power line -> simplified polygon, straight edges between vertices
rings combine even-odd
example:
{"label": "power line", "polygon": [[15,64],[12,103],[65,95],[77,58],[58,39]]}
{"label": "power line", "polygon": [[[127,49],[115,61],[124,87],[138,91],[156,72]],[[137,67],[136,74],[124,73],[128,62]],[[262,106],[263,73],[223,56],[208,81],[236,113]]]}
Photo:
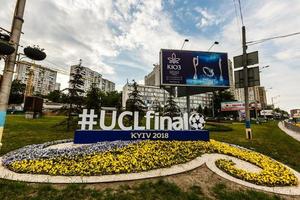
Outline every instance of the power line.
{"label": "power line", "polygon": [[[48,68],[55,70],[59,73],[66,75],[69,75],[69,72],[64,69],[62,69],[64,68],[60,66],[53,62],[49,60],[44,60],[44,61],[49,63],[57,67],[50,66],[52,67],[47,66],[50,67]],[[60,68],[57,68],[58,67]]]}
{"label": "power line", "polygon": [[236,0],[233,0],[233,2],[235,10],[236,22],[238,30],[238,34],[240,39],[240,42],[242,42],[241,34],[242,35],[241,33],[239,21],[238,15],[237,8],[235,1]]}
{"label": "power line", "polygon": [[243,26],[244,26],[243,15],[242,11],[241,4],[240,0],[238,0],[239,7],[241,20]]}
{"label": "power line", "polygon": [[249,44],[248,46],[257,44],[267,41],[275,39],[285,38],[288,37],[298,35],[300,34],[300,32],[297,32],[293,33],[285,35],[271,37],[258,40],[255,40],[247,42],[247,44]]}

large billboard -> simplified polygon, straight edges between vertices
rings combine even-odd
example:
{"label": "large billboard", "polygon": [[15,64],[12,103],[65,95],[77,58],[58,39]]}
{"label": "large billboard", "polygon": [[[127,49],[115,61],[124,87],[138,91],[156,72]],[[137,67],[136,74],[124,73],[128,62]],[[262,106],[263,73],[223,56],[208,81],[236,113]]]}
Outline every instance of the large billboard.
{"label": "large billboard", "polygon": [[211,87],[229,87],[228,64],[228,58],[227,53],[210,52],[194,51],[172,50],[168,49],[162,49],[160,53],[161,79],[161,84],[167,86],[188,86]]}

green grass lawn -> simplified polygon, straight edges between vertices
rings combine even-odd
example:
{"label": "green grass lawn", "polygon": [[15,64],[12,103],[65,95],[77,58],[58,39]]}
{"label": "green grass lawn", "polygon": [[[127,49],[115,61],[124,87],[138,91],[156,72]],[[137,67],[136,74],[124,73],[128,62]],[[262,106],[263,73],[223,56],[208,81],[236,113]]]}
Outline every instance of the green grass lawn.
{"label": "green grass lawn", "polygon": [[49,184],[33,185],[17,182],[11,182],[0,180],[0,200],[23,200],[27,199],[38,200],[76,200],[80,199],[93,200],[164,200],[208,200],[212,199],[225,200],[277,200],[282,199],[275,195],[270,195],[260,192],[256,192],[251,190],[233,191],[229,189],[222,183],[216,185],[211,189],[214,192],[213,197],[208,198],[202,191],[202,188],[198,186],[192,186],[185,191],[178,187],[176,184],[162,180],[159,180],[154,182],[146,181],[140,184],[133,186],[124,185],[114,189],[97,190],[89,188],[84,184],[70,184],[62,189],[58,189]]}
{"label": "green grass lawn", "polygon": [[247,141],[245,131],[244,124],[228,124],[224,125],[232,129],[232,131],[224,132],[211,132],[211,138],[220,141],[239,145],[256,151],[269,156],[275,159],[284,163],[298,171],[300,171],[300,142],[296,140],[289,136],[279,129],[277,125],[279,121],[273,121],[259,125],[255,124],[252,125],[253,139]]}
{"label": "green grass lawn", "polygon": [[62,116],[51,116],[43,117],[39,119],[25,119],[24,115],[8,115],[6,122],[4,133],[2,140],[3,145],[0,153],[1,155],[10,151],[24,146],[30,144],[34,144],[43,143],[48,141],[64,139],[73,137],[73,131],[69,132],[66,131],[66,128],[59,126],[54,126],[65,118]]}
{"label": "green grass lawn", "polygon": [[[194,187],[187,191],[183,191],[177,186],[172,183],[161,181],[155,183],[151,182],[146,182],[132,188],[123,188],[100,191],[88,188],[84,185],[80,184],[67,186],[62,189],[57,189],[50,184],[30,184],[4,180],[0,180],[0,199],[97,199],[210,199],[201,193],[201,188]],[[240,145],[262,153],[282,162],[299,171],[300,171],[300,143],[282,132],[277,126],[277,122],[273,121],[262,125],[252,125],[253,135],[253,140],[247,140],[245,136],[244,124],[217,124],[209,123],[207,127],[211,130],[211,138],[216,140]],[[30,144],[35,144],[50,141],[69,138],[73,138],[73,131],[67,132],[65,128],[54,126],[65,118],[61,116],[45,117],[33,120],[26,119],[21,115],[8,115],[2,142],[3,144],[0,154],[2,155],[10,151],[24,146]],[[249,190],[235,191],[228,189],[225,185],[217,184],[213,189],[214,199],[281,199],[277,196],[267,195],[263,193]]]}

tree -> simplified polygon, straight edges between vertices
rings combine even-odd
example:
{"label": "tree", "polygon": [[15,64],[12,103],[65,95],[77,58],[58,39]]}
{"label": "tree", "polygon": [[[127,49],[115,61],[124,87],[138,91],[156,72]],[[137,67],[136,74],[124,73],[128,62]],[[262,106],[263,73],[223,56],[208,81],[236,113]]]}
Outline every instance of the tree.
{"label": "tree", "polygon": [[172,118],[175,117],[180,116],[181,112],[179,107],[174,100],[174,99],[173,95],[170,94],[166,102],[166,104],[164,108],[164,116],[168,116]]}
{"label": "tree", "polygon": [[90,89],[87,93],[85,100],[85,107],[88,109],[94,109],[98,115],[100,112],[102,101],[103,94],[100,89],[93,84],[92,84]]}
{"label": "tree", "polygon": [[61,91],[57,90],[53,90],[55,91],[51,91],[46,97],[47,99],[53,102],[60,103],[61,101],[62,94]]}
{"label": "tree", "polygon": [[210,109],[206,106],[205,106],[203,111],[203,115],[206,116],[211,116],[211,109]]}
{"label": "tree", "polygon": [[[137,88],[138,87],[137,83],[133,80],[133,85],[132,83],[133,90],[130,94],[129,92],[129,97],[126,102],[126,110],[133,112],[136,111],[140,112],[141,117],[142,116],[146,107],[145,103],[141,100],[141,96],[140,93]],[[133,119],[132,117],[131,117],[130,118],[131,123]]]}
{"label": "tree", "polygon": [[84,91],[80,88],[84,85],[83,77],[81,73],[81,72],[83,69],[83,67],[81,65],[81,60],[80,58],[80,63],[74,67],[74,72],[71,73],[71,78],[69,82],[70,84],[70,88],[68,88],[68,100],[69,104],[68,113],[67,124],[67,128],[69,131],[72,121],[74,121],[73,118],[74,115],[78,115],[81,111],[81,109],[83,102],[83,95],[82,95]]}
{"label": "tree", "polygon": [[115,91],[110,91],[112,92],[107,92],[104,94],[103,95],[103,106],[110,107],[118,107],[118,105],[122,100],[122,93]]}
{"label": "tree", "polygon": [[235,100],[234,97],[234,96],[230,91],[224,90],[226,91],[218,91],[213,93],[213,97],[214,111],[215,114],[219,115],[221,111],[221,102],[231,101]]}
{"label": "tree", "polygon": [[152,106],[153,111],[158,112],[160,112],[158,113],[162,112],[162,107],[158,99],[157,98],[153,101]]}
{"label": "tree", "polygon": [[11,88],[11,90],[9,98],[9,104],[19,104],[23,103],[24,99],[24,95],[26,87],[26,84],[24,84],[19,80],[15,79],[17,80],[13,80]]}
{"label": "tree", "polygon": [[201,105],[200,103],[197,109],[198,114],[199,113],[203,113],[203,110]]}
{"label": "tree", "polygon": [[69,103],[69,101],[68,94],[66,94],[62,92],[61,91],[60,103],[66,103],[64,104]]}

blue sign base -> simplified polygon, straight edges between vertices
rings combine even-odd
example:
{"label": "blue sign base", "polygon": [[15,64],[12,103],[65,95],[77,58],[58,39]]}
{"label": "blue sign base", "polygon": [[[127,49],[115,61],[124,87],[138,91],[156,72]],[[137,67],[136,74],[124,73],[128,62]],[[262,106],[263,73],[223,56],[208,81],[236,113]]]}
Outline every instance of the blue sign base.
{"label": "blue sign base", "polygon": [[170,141],[174,140],[181,141],[209,141],[209,130],[182,130],[178,131],[172,130],[132,130],[128,131],[120,130],[75,130],[74,143],[77,144],[84,144],[101,142],[105,141],[128,140],[163,140]]}

